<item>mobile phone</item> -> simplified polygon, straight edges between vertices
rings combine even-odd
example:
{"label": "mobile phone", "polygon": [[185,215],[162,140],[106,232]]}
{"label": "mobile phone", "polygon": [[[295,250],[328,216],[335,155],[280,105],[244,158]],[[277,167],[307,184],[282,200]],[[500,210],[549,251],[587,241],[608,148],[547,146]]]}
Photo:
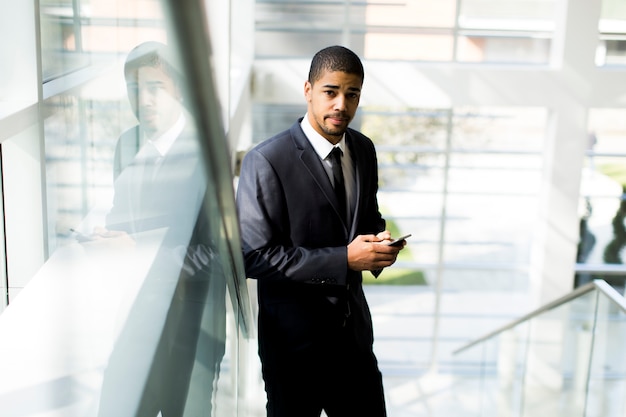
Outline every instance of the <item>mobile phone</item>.
{"label": "mobile phone", "polygon": [[401,242],[411,236],[411,234],[407,234],[398,238],[397,238],[385,243],[387,245],[392,246],[396,246],[401,244]]}

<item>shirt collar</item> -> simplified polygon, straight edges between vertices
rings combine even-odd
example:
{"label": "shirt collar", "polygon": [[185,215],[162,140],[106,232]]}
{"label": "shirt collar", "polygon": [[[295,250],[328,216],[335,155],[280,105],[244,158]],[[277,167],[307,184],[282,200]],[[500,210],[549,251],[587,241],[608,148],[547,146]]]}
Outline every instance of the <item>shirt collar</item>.
{"label": "shirt collar", "polygon": [[170,128],[162,135],[154,139],[147,140],[152,144],[162,156],[165,156],[168,152],[177,138],[178,138],[184,129],[186,120],[182,112],[180,116],[174,125]]}
{"label": "shirt collar", "polygon": [[334,145],[321,135],[313,128],[308,119],[308,113],[306,113],[300,125],[305,135],[318,155],[323,160],[327,158],[335,146],[339,147],[345,155],[345,133],[343,134],[341,139],[336,146]]}

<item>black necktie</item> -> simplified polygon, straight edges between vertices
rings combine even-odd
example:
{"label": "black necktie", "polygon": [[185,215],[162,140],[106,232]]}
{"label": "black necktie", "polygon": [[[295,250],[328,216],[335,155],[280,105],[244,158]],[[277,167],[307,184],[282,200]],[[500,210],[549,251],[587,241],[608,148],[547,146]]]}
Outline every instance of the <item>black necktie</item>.
{"label": "black necktie", "polygon": [[346,193],[342,168],[341,162],[342,152],[339,147],[334,147],[331,153],[332,169],[334,180],[334,189],[339,205],[341,215],[345,222],[347,213],[346,204]]}

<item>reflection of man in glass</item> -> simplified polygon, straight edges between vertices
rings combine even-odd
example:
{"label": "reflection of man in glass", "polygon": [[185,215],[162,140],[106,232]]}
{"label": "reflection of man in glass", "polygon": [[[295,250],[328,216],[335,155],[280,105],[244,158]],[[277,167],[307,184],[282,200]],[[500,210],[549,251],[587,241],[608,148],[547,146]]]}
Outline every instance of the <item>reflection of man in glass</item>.
{"label": "reflection of man in glass", "polygon": [[107,229],[132,233],[171,225],[180,222],[180,216],[189,216],[192,208],[198,209],[204,196],[204,187],[190,187],[185,181],[198,185],[205,183],[198,155],[197,139],[186,123],[182,102],[180,74],[172,63],[170,52],[164,45],[154,42],[140,44],[129,53],[124,69],[129,101],[139,124],[123,133],[117,142],[114,161],[115,191],[113,207],[107,218]]}
{"label": "reflection of man in glass", "polygon": [[120,408],[125,397],[131,402],[141,398],[135,415],[155,416],[160,412],[163,417],[177,416],[202,410],[202,415],[211,415],[211,403],[213,387],[224,352],[225,334],[225,284],[210,225],[210,218],[205,205],[206,182],[197,137],[186,122],[185,111],[182,105],[181,80],[168,49],[162,44],[151,42],[139,45],[129,53],[124,69],[129,100],[139,124],[123,133],[116,144],[114,167],[115,183],[113,207],[107,216],[106,229],[100,236],[106,237],[130,234],[139,245],[158,242],[156,255],[120,333],[105,373],[99,416],[121,415],[125,410]]}
{"label": "reflection of man in glass", "polygon": [[[128,61],[125,71],[128,95],[140,125],[147,137],[151,139],[163,134],[173,126],[182,117],[180,102],[182,98],[173,71],[166,61],[161,61],[159,67],[147,66],[138,66],[143,62],[138,58],[138,62]],[[145,63],[149,65],[150,61]]]}
{"label": "reflection of man in glass", "polygon": [[182,98],[178,71],[172,65],[169,61],[160,56],[168,52],[164,46],[155,42],[148,42],[140,45],[131,51],[126,61],[124,72],[130,104],[139,124],[125,132],[119,140],[115,156],[115,177],[135,157],[140,145],[149,142],[165,154],[172,142],[182,131],[185,125],[185,119],[183,115]]}

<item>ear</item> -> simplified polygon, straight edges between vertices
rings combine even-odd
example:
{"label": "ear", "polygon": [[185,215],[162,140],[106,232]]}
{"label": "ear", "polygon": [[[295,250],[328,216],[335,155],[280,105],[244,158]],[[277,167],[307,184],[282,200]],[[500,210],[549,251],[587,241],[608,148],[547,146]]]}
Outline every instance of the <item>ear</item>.
{"label": "ear", "polygon": [[308,80],[307,80],[304,85],[304,95],[306,99],[307,103],[311,101],[312,85]]}

